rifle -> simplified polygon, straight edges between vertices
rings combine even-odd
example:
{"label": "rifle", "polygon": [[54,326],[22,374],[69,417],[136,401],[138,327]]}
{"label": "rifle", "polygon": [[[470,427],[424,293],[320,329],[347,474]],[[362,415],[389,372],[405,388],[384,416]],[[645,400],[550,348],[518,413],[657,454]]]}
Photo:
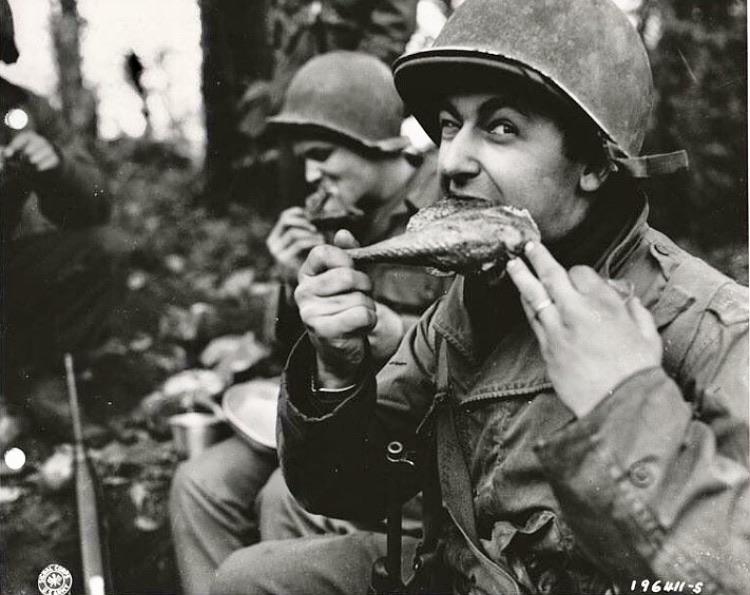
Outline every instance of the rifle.
{"label": "rifle", "polygon": [[386,458],[388,462],[387,493],[387,529],[386,556],[377,559],[373,564],[370,584],[367,595],[399,595],[406,594],[407,590],[401,576],[402,532],[402,504],[400,496],[401,470],[404,465],[412,466],[413,462],[407,457],[401,442],[393,441],[388,444]]}
{"label": "rifle", "polygon": [[97,504],[97,487],[94,471],[87,457],[84,443],[78,398],[71,354],[66,353],[64,357],[74,436],[76,499],[77,503],[79,530],[79,539],[81,550],[85,595],[103,595],[108,592],[112,593],[112,582],[109,570],[106,542],[102,545],[102,535],[99,523]]}

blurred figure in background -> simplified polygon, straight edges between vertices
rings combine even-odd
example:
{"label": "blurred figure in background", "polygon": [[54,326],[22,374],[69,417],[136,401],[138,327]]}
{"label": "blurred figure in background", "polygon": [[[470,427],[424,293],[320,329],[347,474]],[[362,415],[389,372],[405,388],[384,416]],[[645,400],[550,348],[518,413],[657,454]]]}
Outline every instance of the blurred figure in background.
{"label": "blurred figure in background", "polygon": [[[41,429],[66,433],[70,431],[62,361],[64,351],[81,355],[101,337],[115,297],[117,273],[127,251],[125,242],[114,230],[103,227],[110,217],[111,197],[101,173],[82,143],[44,99],[0,77],[0,193],[2,257],[2,395],[16,411],[24,409],[40,424]],[[18,59],[12,16],[7,0],[0,0],[0,61],[9,64]],[[0,436],[0,446],[3,450],[17,432],[16,418],[5,411],[3,417],[4,436]]]}
{"label": "blurred figure in background", "polygon": [[[293,296],[298,270],[311,248],[324,243],[337,229],[348,228],[362,244],[370,244],[403,232],[407,221],[416,210],[439,198],[435,155],[417,156],[404,152],[408,141],[399,135],[403,108],[385,64],[363,53],[338,51],[314,58],[299,71],[292,82],[281,113],[270,122],[285,137],[304,161],[307,182],[316,189],[303,206],[296,206],[283,210],[266,243],[276,263],[280,286],[276,334],[282,350],[287,352],[304,331]],[[270,483],[269,478],[278,466],[276,454],[254,449],[236,435],[181,466],[173,482],[170,506],[174,540],[185,595],[208,593],[217,567],[233,552],[251,544],[258,516],[256,498],[265,485],[259,523],[261,540],[353,531],[351,523],[310,516],[297,506],[278,472]],[[380,322],[368,334],[373,357],[382,364],[389,358],[404,335],[424,309],[442,294],[448,283],[416,267],[378,264],[368,267]],[[413,507],[407,529],[418,530],[418,512]]]}

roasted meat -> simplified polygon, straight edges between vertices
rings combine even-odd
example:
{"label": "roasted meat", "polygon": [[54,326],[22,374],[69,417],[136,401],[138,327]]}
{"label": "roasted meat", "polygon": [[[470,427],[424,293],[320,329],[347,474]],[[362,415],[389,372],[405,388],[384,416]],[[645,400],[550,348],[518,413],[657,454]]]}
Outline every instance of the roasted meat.
{"label": "roasted meat", "polygon": [[512,255],[520,255],[526,242],[540,239],[539,230],[527,211],[505,206],[493,206],[485,201],[445,199],[421,210],[411,219],[405,233],[366,247],[347,250],[356,262],[389,262],[427,266],[445,273],[473,274],[502,267]]}
{"label": "roasted meat", "polygon": [[305,213],[309,221],[321,231],[332,231],[348,227],[362,218],[363,212],[355,207],[349,207],[342,202],[335,193],[322,184],[318,189],[305,200]]}

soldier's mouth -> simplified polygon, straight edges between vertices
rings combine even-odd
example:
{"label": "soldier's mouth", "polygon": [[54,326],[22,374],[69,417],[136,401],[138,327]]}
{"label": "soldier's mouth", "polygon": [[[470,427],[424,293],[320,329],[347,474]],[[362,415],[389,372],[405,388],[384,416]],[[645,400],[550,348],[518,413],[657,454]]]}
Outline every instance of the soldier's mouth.
{"label": "soldier's mouth", "polygon": [[497,206],[494,202],[488,199],[474,195],[451,192],[447,192],[443,194],[442,200],[460,201],[472,207],[482,208],[483,207]]}

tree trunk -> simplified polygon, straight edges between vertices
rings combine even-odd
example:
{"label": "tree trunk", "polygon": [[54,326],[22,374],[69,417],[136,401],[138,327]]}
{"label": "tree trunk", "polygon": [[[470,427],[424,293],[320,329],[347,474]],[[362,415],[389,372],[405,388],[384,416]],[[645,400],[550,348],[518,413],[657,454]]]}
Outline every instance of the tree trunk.
{"label": "tree trunk", "polygon": [[663,152],[682,148],[688,150],[691,166],[687,174],[654,182],[651,219],[659,229],[678,239],[687,238],[706,249],[732,244],[746,244],[748,219],[747,198],[747,23],[745,3],[734,0],[652,0],[651,7],[659,17],[661,35],[651,54],[657,96],[654,124],[647,139],[646,149],[652,152]]}
{"label": "tree trunk", "polygon": [[63,115],[68,124],[75,130],[94,137],[96,133],[96,118],[95,101],[92,93],[84,87],[81,69],[80,40],[80,23],[76,0],[57,0],[51,15],[51,29],[55,48]]}
{"label": "tree trunk", "polygon": [[268,78],[270,71],[270,56],[265,34],[265,22],[266,4],[264,0],[200,0],[202,27],[201,43],[203,51],[202,83],[207,139],[205,168],[206,184],[204,199],[213,211],[219,213],[224,211],[235,189],[236,170],[233,165],[241,155],[246,143],[238,128],[238,105],[246,89],[253,81]]}

